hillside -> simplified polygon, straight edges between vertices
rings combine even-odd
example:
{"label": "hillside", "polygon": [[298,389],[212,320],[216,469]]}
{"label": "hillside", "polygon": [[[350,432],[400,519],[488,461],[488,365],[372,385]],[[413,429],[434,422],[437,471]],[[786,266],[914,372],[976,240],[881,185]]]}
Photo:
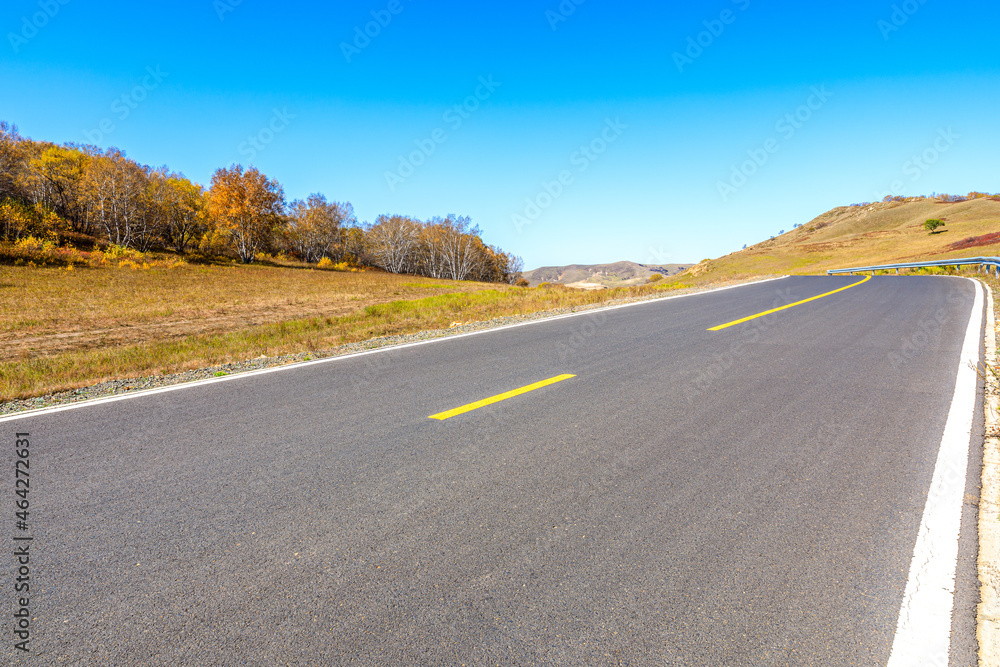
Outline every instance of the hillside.
{"label": "hillside", "polygon": [[[672,283],[697,284],[759,275],[824,273],[828,269],[875,264],[985,255],[1000,256],[1000,201],[993,198],[981,198],[958,202],[946,202],[931,198],[918,198],[913,200],[882,202],[860,206],[848,206],[835,208],[784,234],[722,257],[699,264],[674,277]],[[946,225],[931,235],[923,228],[927,219],[941,219]]]}
{"label": "hillside", "polygon": [[598,289],[634,285],[646,283],[653,274],[672,276],[691,266],[691,264],[646,265],[628,261],[622,261],[608,264],[582,265],[577,264],[557,267],[543,267],[530,271],[523,272],[522,276],[533,286],[545,283],[559,284],[586,289]]}

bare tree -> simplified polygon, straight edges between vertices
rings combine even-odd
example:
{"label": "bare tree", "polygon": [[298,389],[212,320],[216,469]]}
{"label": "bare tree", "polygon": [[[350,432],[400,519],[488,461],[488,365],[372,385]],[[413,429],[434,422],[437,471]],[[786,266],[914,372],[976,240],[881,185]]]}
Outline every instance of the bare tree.
{"label": "bare tree", "polygon": [[155,237],[154,228],[147,214],[147,170],[116,149],[110,149],[105,155],[92,158],[88,162],[84,179],[87,195],[89,210],[103,228],[108,239],[113,244],[145,251],[149,249]]}
{"label": "bare tree", "polygon": [[446,261],[443,249],[444,245],[443,241],[444,231],[441,225],[431,221],[422,227],[420,233],[419,250],[421,273],[433,278],[444,278],[446,269]]}
{"label": "bare tree", "polygon": [[481,243],[479,228],[471,226],[471,218],[450,215],[443,219],[437,218],[431,222],[440,227],[441,232],[440,237],[441,250],[444,266],[444,276],[456,280],[464,280],[476,271],[478,263],[483,259],[480,250]]}
{"label": "bare tree", "polygon": [[367,231],[366,235],[369,247],[377,266],[391,273],[402,273],[412,269],[416,266],[415,258],[421,225],[419,221],[404,216],[394,215],[380,215]]}
{"label": "bare tree", "polygon": [[25,158],[23,141],[18,132],[17,127],[0,120],[0,199],[20,196],[19,178],[25,170]]}

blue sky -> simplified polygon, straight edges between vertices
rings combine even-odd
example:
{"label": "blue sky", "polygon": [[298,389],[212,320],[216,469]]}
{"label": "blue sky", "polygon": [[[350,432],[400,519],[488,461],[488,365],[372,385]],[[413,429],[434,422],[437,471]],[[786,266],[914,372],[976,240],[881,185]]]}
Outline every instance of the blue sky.
{"label": "blue sky", "polygon": [[34,139],[116,146],[138,161],[172,168],[206,185],[216,167],[251,163],[282,183],[289,199],[317,192],[353,204],[361,221],[389,212],[426,218],[451,213],[472,216],[487,241],[522,256],[527,266],[631,260],[646,263],[691,262],[732,252],[837,206],[895,195],[999,191],[1000,48],[995,43],[1000,3],[930,0],[798,3],[756,0],[716,0],[698,3],[611,3],[604,0],[474,3],[385,0],[282,4],[251,0],[196,0],[92,3],[81,0],[7,0],[2,13],[0,116]]}

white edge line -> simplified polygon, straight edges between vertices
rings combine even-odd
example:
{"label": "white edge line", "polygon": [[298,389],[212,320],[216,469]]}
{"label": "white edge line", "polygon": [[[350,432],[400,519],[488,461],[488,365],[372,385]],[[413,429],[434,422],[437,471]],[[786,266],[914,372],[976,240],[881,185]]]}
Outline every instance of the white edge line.
{"label": "white edge line", "polygon": [[454,340],[475,335],[486,334],[520,327],[545,323],[567,318],[589,315],[598,312],[606,311],[675,299],[685,298],[781,280],[790,276],[782,276],[775,278],[771,278],[681,295],[670,295],[657,298],[591,309],[524,322],[459,334],[447,335],[432,339],[382,347],[363,351],[304,362],[294,363],[251,371],[239,372],[228,376],[210,378],[146,390],[76,402],[69,404],[24,411],[0,417],[0,423],[35,417],[153,395],[284,371],[292,370],[412,347]]}
{"label": "white edge line", "polygon": [[888,667],[909,667],[915,665],[948,665],[959,539],[969,454],[978,387],[978,373],[971,365],[979,362],[982,337],[984,295],[980,283],[968,278],[976,287],[975,297],[961,353],[955,388],[920,525],[901,606]]}

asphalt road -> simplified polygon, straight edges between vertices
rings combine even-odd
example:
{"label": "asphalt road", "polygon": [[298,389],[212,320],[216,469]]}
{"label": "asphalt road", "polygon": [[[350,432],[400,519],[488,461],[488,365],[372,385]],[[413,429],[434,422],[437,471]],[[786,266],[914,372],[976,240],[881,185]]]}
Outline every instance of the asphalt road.
{"label": "asphalt road", "polygon": [[[9,469],[0,489],[13,502],[15,432],[31,433],[32,659],[36,664],[625,665],[884,665],[888,661],[914,546],[951,398],[976,287],[964,279],[880,276],[852,289],[718,332],[709,327],[858,282],[850,277],[799,277],[589,314],[0,423]],[[973,455],[962,533],[951,665],[975,664],[975,507],[979,460]],[[9,554],[2,565],[0,655],[20,662],[12,637],[14,560]],[[428,416],[561,374],[577,377],[440,422]],[[11,510],[0,540],[17,535]]]}

